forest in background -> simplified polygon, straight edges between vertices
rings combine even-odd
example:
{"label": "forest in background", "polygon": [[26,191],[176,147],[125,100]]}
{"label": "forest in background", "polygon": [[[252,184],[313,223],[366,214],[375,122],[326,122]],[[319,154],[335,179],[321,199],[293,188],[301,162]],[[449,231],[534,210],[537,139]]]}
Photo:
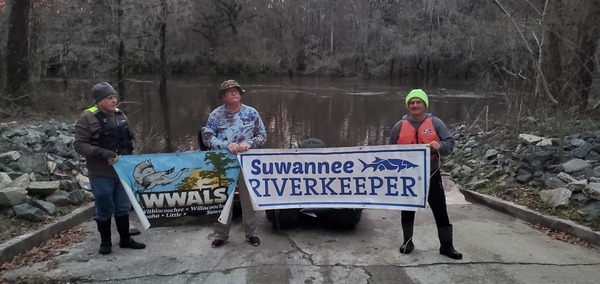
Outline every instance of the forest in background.
{"label": "forest in background", "polygon": [[125,83],[129,76],[144,74],[158,75],[161,99],[165,99],[168,74],[215,74],[235,76],[294,76],[387,77],[421,87],[436,85],[445,80],[464,80],[485,88],[498,89],[508,94],[527,92],[519,100],[529,106],[551,110],[582,110],[599,107],[589,103],[590,92],[599,75],[600,0],[494,0],[482,1],[460,0],[104,0],[0,0],[0,95],[2,108],[31,105],[36,83],[43,78],[61,78],[66,87],[72,79],[107,80],[118,83],[120,94],[125,95]]}

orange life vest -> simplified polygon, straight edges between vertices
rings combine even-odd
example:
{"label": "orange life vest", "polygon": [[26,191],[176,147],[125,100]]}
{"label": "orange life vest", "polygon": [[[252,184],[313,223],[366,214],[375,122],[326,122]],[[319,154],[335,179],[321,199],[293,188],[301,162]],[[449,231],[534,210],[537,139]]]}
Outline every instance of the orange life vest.
{"label": "orange life vest", "polygon": [[[414,128],[410,122],[403,119],[397,142],[397,144],[428,144],[431,142],[435,141],[439,142],[440,140],[435,130],[433,125],[433,121],[431,117],[424,119],[417,132]],[[438,157],[438,153],[432,153],[430,157],[432,161]]]}

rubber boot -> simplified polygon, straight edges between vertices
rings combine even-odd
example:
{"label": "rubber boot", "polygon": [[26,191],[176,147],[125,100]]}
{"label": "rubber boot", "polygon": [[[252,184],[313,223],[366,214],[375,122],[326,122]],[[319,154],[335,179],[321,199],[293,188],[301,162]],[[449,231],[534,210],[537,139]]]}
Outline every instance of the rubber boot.
{"label": "rubber boot", "polygon": [[441,246],[439,250],[440,254],[444,255],[453,259],[462,259],[462,254],[456,251],[453,246],[453,234],[452,225],[445,227],[438,227],[438,234]]}
{"label": "rubber boot", "polygon": [[414,249],[414,244],[412,240],[413,236],[413,233],[414,223],[403,223],[402,226],[404,241],[400,248],[400,253],[404,254],[408,254],[412,252]]}
{"label": "rubber boot", "polygon": [[125,216],[115,216],[115,219],[117,230],[120,236],[120,241],[119,246],[122,248],[143,249],[147,246],[145,244],[134,241],[131,237],[129,231],[129,216],[127,215]]}
{"label": "rubber boot", "polygon": [[97,226],[97,228],[100,234],[101,238],[101,242],[99,250],[99,253],[103,255],[109,254],[112,252],[111,231],[111,221],[110,219],[105,221],[100,221],[96,220]]}

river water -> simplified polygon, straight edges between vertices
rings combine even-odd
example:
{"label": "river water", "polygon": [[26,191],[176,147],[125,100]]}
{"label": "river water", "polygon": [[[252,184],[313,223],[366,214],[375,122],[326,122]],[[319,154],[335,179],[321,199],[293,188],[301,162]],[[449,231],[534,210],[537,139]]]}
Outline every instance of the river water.
{"label": "river water", "polygon": [[[387,144],[390,128],[406,113],[404,98],[411,88],[385,80],[367,80],[352,78],[261,78],[241,78],[237,80],[246,92],[242,99],[244,103],[253,107],[259,111],[267,129],[268,141],[264,148],[290,148],[294,142],[310,137],[322,139],[328,147]],[[227,78],[199,77],[170,77],[168,87],[169,109],[172,145],[179,151],[198,149],[197,132],[205,123],[210,112],[222,103],[217,94],[220,83]],[[504,96],[488,91],[473,91],[456,83],[439,88],[425,89],[429,96],[431,112],[440,118],[449,126],[462,123],[470,124],[477,119],[502,115],[507,109]],[[158,92],[158,83],[156,79],[146,80],[142,78],[127,83],[128,92],[121,106],[126,112],[136,133],[138,148],[144,153],[160,152],[163,144],[163,123]]]}

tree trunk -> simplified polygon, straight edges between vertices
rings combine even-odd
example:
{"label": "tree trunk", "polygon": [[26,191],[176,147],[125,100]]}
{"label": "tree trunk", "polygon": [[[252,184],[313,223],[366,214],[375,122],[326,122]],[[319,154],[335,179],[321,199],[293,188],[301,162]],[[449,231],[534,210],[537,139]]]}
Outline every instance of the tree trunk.
{"label": "tree trunk", "polygon": [[29,73],[28,58],[28,16],[30,8],[30,0],[13,0],[11,6],[9,20],[9,28],[8,30],[6,64],[7,68],[7,94],[8,100],[14,104],[23,106],[31,103],[31,98],[28,94]]}
{"label": "tree trunk", "polygon": [[29,74],[30,81],[35,82],[39,81],[43,73],[41,59],[42,61],[44,48],[43,49],[40,34],[40,24],[41,24],[39,12],[35,8],[33,0],[30,6],[29,19],[30,17],[29,26],[29,57],[28,55],[30,69]]}
{"label": "tree trunk", "polygon": [[119,41],[118,46],[118,55],[117,74],[119,99],[124,101],[126,96],[125,82],[125,62],[124,64],[125,56],[125,46],[122,34],[122,25],[123,13],[122,0],[118,0],[116,6],[117,4],[117,28],[116,26],[117,37]]}
{"label": "tree trunk", "polygon": [[595,55],[599,44],[598,37],[600,37],[600,19],[598,16],[600,12],[600,3],[596,2],[592,2],[591,7],[582,25],[579,29],[580,33],[579,40],[579,44],[580,48],[577,53],[577,57],[583,66],[578,70],[576,83],[578,86],[580,103],[579,108],[581,110],[585,110],[588,106],[589,90],[593,82],[593,76],[596,63]]}
{"label": "tree trunk", "polygon": [[545,31],[546,35],[544,37],[546,43],[542,45],[542,58],[540,63],[551,93],[560,103],[558,106],[565,106],[569,107],[572,103],[568,94],[561,92],[566,82],[562,77],[562,58],[560,50],[560,32],[563,6],[561,1],[551,1],[547,17],[547,24],[548,28]]}
{"label": "tree trunk", "polygon": [[167,93],[167,79],[166,56],[166,39],[167,17],[167,0],[161,0],[161,6],[160,39],[160,80],[159,95],[161,104],[161,108],[163,116],[164,126],[165,152],[172,152],[170,121],[168,102]]}
{"label": "tree trunk", "polygon": [[333,7],[333,0],[330,0],[330,56],[333,56],[334,46],[334,38],[333,21],[333,11],[332,13]]}

